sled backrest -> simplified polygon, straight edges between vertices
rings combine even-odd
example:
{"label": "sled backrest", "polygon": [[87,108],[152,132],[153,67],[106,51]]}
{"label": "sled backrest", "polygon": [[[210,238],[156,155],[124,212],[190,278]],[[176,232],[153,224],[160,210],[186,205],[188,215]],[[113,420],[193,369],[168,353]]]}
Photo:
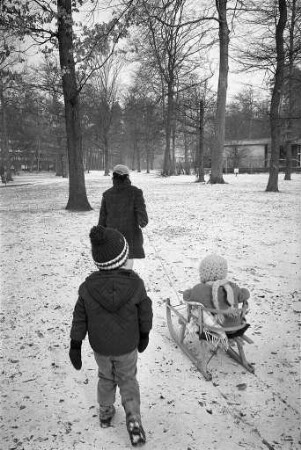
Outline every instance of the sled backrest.
{"label": "sled backrest", "polygon": [[217,332],[224,331],[228,336],[241,330],[246,329],[246,321],[245,317],[249,309],[247,301],[243,302],[240,307],[234,308],[232,314],[224,310],[205,307],[201,302],[189,301],[185,301],[188,308],[188,320],[193,317],[200,328],[200,333],[207,331]]}

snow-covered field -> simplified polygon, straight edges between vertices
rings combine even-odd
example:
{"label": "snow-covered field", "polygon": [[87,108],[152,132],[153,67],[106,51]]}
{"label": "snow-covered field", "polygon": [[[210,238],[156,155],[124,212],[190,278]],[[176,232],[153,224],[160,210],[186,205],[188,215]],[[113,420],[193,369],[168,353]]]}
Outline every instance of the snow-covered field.
{"label": "snow-covered field", "polygon": [[[225,175],[225,185],[196,184],[193,176],[162,178],[155,174],[134,174],[130,175],[134,185],[143,188],[150,220],[144,232],[147,259],[135,263],[135,268],[144,280],[154,307],[154,325],[148,349],[140,355],[138,371],[142,397],[142,415],[148,441],[144,448],[152,450],[222,450],[255,449],[296,450],[300,445],[300,369],[301,239],[300,235],[301,203],[301,175],[292,175],[292,181],[283,181],[283,175],[279,176],[279,193],[266,193],[267,175]],[[92,352],[86,340],[83,346],[83,368],[79,373],[70,365],[68,354],[70,325],[78,286],[94,268],[90,255],[88,234],[91,227],[97,223],[102,191],[111,186],[111,179],[99,171],[86,174],[87,193],[93,212],[67,212],[68,181],[49,174],[20,176],[6,186],[0,186],[1,210],[1,339],[2,343],[1,368],[1,450],[110,450],[131,448],[125,427],[125,418],[118,396],[117,411],[111,429],[99,429],[96,396],[97,371]],[[213,374],[213,382],[207,382],[170,338],[166,324],[164,301],[169,297],[174,305],[181,301],[181,291],[198,282],[197,266],[200,259],[213,250],[228,258],[229,277],[251,291],[248,335],[255,342],[245,347],[248,360],[255,364],[255,376],[249,373],[220,351],[210,364]]]}

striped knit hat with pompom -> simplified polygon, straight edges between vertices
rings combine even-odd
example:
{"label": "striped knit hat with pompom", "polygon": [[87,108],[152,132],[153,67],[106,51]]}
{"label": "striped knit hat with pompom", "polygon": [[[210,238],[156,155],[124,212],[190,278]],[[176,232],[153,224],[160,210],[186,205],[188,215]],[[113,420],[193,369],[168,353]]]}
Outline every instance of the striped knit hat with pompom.
{"label": "striped knit hat with pompom", "polygon": [[127,242],[123,235],[118,231],[114,229],[104,227],[99,225],[92,227],[90,234],[90,239],[92,247],[92,256],[97,267],[101,270],[109,270],[116,269],[124,265],[128,258],[129,250]]}
{"label": "striped knit hat with pompom", "polygon": [[205,257],[201,262],[199,266],[200,281],[203,283],[209,282],[213,282],[217,280],[222,280],[227,278],[228,268],[226,259],[216,254],[212,254]]}

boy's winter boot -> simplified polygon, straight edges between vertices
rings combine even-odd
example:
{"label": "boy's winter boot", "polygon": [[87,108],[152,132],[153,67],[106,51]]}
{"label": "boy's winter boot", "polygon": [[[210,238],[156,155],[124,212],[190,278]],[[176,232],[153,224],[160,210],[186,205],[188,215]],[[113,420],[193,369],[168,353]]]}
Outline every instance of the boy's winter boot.
{"label": "boy's winter boot", "polygon": [[146,443],[146,438],[144,430],[141,424],[138,420],[134,419],[130,419],[127,425],[127,427],[131,442],[132,446],[140,446]]}
{"label": "boy's winter boot", "polygon": [[111,417],[104,419],[100,418],[100,424],[101,428],[107,428],[111,426],[111,423],[112,417]]}
{"label": "boy's winter boot", "polygon": [[105,406],[100,406],[99,415],[100,420],[100,424],[101,428],[107,428],[111,426],[111,421],[116,411],[114,406],[112,404],[111,406],[103,407]]}

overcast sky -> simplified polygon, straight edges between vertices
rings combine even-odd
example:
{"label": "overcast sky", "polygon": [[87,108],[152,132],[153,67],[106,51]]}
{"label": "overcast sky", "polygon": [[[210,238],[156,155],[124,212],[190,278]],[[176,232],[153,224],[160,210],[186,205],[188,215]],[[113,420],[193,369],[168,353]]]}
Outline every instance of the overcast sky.
{"label": "overcast sky", "polygon": [[[231,58],[231,50],[230,48],[228,86],[228,94],[227,92],[228,101],[231,101],[239,92],[253,85],[254,90],[260,98],[266,97],[268,93],[264,85],[264,75],[262,72],[250,73],[243,72],[239,73],[236,72],[236,67],[235,63]],[[98,12],[92,17],[90,13],[88,14],[89,9],[83,11],[80,16],[76,15],[74,16],[75,21],[80,20],[85,24],[86,24],[91,28],[96,21],[103,22],[108,21],[110,17],[108,11],[101,7],[98,7]],[[218,46],[210,53],[210,61],[214,74],[214,75],[210,83],[213,90],[217,91],[218,81]],[[38,53],[37,47],[34,47],[27,52],[29,56],[28,60],[30,64],[38,64],[41,57]],[[131,74],[133,74],[133,66],[129,66],[124,69],[123,81],[126,85],[130,84]]]}

